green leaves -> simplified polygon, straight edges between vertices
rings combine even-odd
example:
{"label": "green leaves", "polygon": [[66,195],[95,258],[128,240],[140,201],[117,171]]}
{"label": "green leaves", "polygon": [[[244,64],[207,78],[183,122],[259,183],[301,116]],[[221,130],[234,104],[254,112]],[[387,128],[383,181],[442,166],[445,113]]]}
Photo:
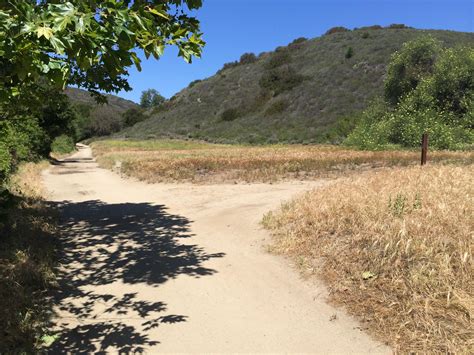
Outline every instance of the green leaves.
{"label": "green leaves", "polygon": [[45,37],[46,39],[50,39],[53,34],[53,30],[51,28],[44,25],[45,26],[38,27],[36,30],[37,36],[38,38]]}
{"label": "green leaves", "polygon": [[[190,63],[194,57],[200,57],[204,44],[197,20],[176,10],[186,6],[192,10],[203,5],[201,0],[168,0],[157,3],[102,0],[90,2],[75,1],[59,2],[51,0],[39,2],[6,2],[0,11],[0,58],[3,68],[0,89],[0,106],[15,92],[19,95],[30,95],[29,87],[36,84],[39,77],[49,84],[61,88],[68,84],[81,86],[92,91],[116,91],[130,89],[126,77],[128,68],[133,65],[141,71],[141,63],[136,50],[142,50],[147,58],[151,56],[158,58],[163,55],[165,48],[169,45],[178,47],[180,56]],[[60,68],[50,67],[57,65],[57,61],[61,62]]]}

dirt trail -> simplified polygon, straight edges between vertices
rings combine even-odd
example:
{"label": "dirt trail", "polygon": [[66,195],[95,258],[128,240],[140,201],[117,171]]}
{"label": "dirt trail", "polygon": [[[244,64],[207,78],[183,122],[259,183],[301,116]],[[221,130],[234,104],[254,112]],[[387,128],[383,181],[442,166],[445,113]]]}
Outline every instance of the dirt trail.
{"label": "dirt trail", "polygon": [[57,327],[60,337],[52,346],[52,351],[90,352],[97,351],[117,352],[293,352],[330,353],[388,353],[389,349],[369,338],[354,320],[325,303],[326,289],[321,285],[302,280],[285,259],[268,254],[264,249],[269,236],[259,225],[262,215],[296,194],[321,184],[317,182],[272,184],[199,186],[187,184],[149,184],[121,179],[118,175],[98,167],[91,157],[90,149],[84,146],[70,158],[44,172],[44,180],[52,201],[61,206],[64,250],[60,278],[61,290],[56,296]]}

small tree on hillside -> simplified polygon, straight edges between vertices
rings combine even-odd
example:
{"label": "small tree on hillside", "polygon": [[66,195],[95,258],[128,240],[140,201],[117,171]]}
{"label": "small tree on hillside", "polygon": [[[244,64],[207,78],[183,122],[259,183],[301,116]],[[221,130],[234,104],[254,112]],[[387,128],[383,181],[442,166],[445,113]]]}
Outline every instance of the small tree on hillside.
{"label": "small tree on hillside", "polygon": [[392,56],[392,59],[388,67],[387,77],[385,83],[385,97],[386,101],[393,105],[397,105],[403,97],[417,87],[423,78],[432,74],[435,61],[441,50],[440,44],[437,40],[430,36],[425,36],[415,40],[405,43],[402,48]]}
{"label": "small tree on hillside", "polygon": [[140,106],[145,109],[161,106],[166,100],[157,90],[153,89],[149,89],[142,92],[140,102]]}
{"label": "small tree on hillside", "polygon": [[144,113],[142,108],[138,107],[132,107],[123,113],[124,125],[125,127],[129,127],[134,125],[137,123],[142,121],[146,119],[147,117]]}

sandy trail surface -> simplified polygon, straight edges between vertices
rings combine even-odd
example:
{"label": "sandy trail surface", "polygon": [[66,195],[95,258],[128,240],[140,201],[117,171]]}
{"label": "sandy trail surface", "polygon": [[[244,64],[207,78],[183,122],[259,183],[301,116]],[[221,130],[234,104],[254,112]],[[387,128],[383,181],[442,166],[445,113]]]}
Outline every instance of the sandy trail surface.
{"label": "sandy trail surface", "polygon": [[118,174],[99,168],[93,159],[89,147],[81,146],[77,153],[45,172],[44,179],[51,201],[61,208],[62,249],[59,288],[55,296],[55,331],[60,335],[49,350],[60,353],[68,352],[212,352],[387,353],[389,349],[373,340],[361,330],[357,322],[325,302],[326,289],[313,281],[303,281],[287,260],[270,254],[264,249],[270,235],[258,225],[264,213],[279,206],[281,202],[311,188],[320,186],[323,182],[235,185],[148,184],[121,178]]}

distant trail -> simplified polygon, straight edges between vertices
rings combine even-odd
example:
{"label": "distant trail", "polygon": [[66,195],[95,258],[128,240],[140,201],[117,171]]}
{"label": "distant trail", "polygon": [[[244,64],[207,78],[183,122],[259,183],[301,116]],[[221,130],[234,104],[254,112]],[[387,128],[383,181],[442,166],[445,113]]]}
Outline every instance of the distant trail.
{"label": "distant trail", "polygon": [[72,157],[44,172],[44,180],[52,201],[60,205],[62,213],[63,250],[60,280],[61,289],[56,296],[56,330],[61,334],[52,347],[52,352],[135,351],[158,352],[285,352],[340,353],[389,353],[389,349],[370,339],[351,318],[325,303],[326,290],[322,285],[302,280],[284,259],[268,254],[263,247],[269,236],[258,226],[263,214],[299,192],[318,186],[322,182],[238,185],[149,184],[122,179],[117,175],[101,168],[92,160],[90,147],[83,146]]}

